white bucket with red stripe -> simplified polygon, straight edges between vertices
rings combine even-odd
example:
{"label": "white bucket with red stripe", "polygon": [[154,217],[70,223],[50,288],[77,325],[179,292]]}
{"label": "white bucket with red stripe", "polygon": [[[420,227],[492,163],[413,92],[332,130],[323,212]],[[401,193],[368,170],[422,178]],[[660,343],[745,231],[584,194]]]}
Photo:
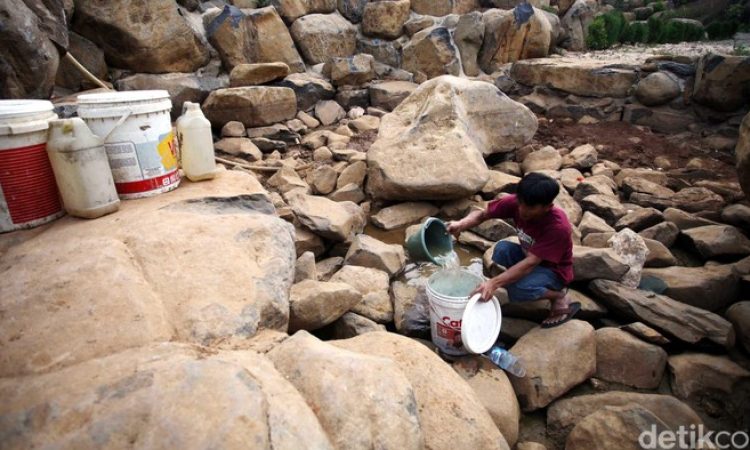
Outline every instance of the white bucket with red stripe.
{"label": "white bucket with red stripe", "polygon": [[51,102],[40,100],[0,100],[0,233],[37,226],[48,222],[62,216],[64,212],[46,149],[49,121],[57,118]]}
{"label": "white bucket with red stripe", "polygon": [[123,199],[131,199],[147,197],[172,190],[178,187],[180,180],[176,147],[172,130],[170,114],[172,105],[167,91],[156,90],[152,91],[132,91],[82,95],[78,97],[78,114],[95,134],[105,139],[105,146],[118,194]]}

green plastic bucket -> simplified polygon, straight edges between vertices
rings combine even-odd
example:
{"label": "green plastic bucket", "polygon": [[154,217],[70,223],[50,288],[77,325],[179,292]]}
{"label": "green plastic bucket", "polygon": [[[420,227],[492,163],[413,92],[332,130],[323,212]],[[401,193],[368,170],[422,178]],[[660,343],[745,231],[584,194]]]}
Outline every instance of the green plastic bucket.
{"label": "green plastic bucket", "polygon": [[423,223],[418,232],[409,237],[406,243],[406,247],[410,257],[414,261],[418,261],[431,262],[440,266],[440,262],[434,258],[446,255],[453,251],[453,245],[451,237],[444,222],[436,218],[430,217]]}

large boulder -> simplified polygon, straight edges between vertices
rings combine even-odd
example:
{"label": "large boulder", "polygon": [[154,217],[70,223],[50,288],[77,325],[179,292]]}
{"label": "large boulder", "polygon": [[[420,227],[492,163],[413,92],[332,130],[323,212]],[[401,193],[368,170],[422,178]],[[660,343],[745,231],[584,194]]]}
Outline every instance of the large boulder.
{"label": "large boulder", "polygon": [[362,301],[363,295],[351,286],[345,283],[327,282],[312,280],[306,280],[292,286],[290,293],[290,318],[289,331],[294,332],[301,329],[310,331],[320,328],[333,322],[344,314],[357,304]]}
{"label": "large boulder", "polygon": [[561,23],[566,37],[560,45],[571,51],[583,51],[587,49],[586,39],[588,36],[588,29],[596,14],[598,7],[598,3],[593,0],[576,0],[561,19]]}
{"label": "large boulder", "polygon": [[362,23],[362,32],[366,35],[390,40],[395,39],[402,35],[403,25],[409,17],[410,11],[410,4],[409,0],[380,0],[382,1],[368,3],[365,7]]}
{"label": "large boulder", "polygon": [[115,2],[103,2],[91,0],[78,0],[73,19],[73,29],[102,48],[109,65],[118,68],[147,73],[192,72],[205,65],[209,60],[209,51],[179,12],[173,0],[157,0],[146,2],[127,0]]}
{"label": "large boulder", "polygon": [[693,99],[699,103],[721,111],[734,111],[747,104],[750,97],[750,56],[730,56],[713,53],[707,53],[701,57],[696,68],[695,83],[693,94]]}
{"label": "large boulder", "polygon": [[738,296],[740,292],[739,276],[734,272],[731,265],[709,265],[702,267],[687,267],[677,266],[661,268],[645,269],[642,274],[662,279],[668,288],[663,293],[667,296],[686,304],[710,311],[717,311],[738,300]]}
{"label": "large boulder", "polygon": [[[323,100],[330,100],[334,98],[336,91],[334,87],[328,80],[317,74],[311,73],[296,73],[288,76],[283,80],[276,83],[276,85],[290,88],[295,92],[297,103],[297,109],[300,111],[310,111],[319,102]],[[319,123],[313,127],[312,128],[318,127]]]}
{"label": "large boulder", "polygon": [[266,357],[250,351],[211,351],[183,344],[163,343],[132,349],[79,364],[48,374],[0,380],[0,416],[3,421],[3,445],[16,448],[53,447],[78,448],[118,448],[142,445],[157,448],[239,448],[251,441],[257,449],[299,448],[334,449],[308,403]]}
{"label": "large boulder", "polygon": [[519,433],[520,407],[511,383],[505,372],[499,369],[487,359],[475,356],[463,357],[453,364],[453,368],[473,389],[487,410],[508,444],[512,447],[517,442]]}
{"label": "large boulder", "polygon": [[403,48],[403,57],[402,68],[414,74],[416,80],[420,82],[446,74],[457,76],[461,75],[461,64],[458,50],[448,28],[441,26],[434,26],[417,32]]}
{"label": "large boulder", "polygon": [[613,313],[625,319],[640,321],[682,341],[693,345],[704,340],[710,341],[722,346],[730,347],[734,345],[735,337],[732,324],[714,313],[679,302],[665,296],[627,287],[617,282],[605,280],[595,280],[590,283],[590,288],[599,300]]}
{"label": "large boulder", "polygon": [[671,429],[676,429],[681,426],[702,425],[703,421],[691,408],[679,400],[669,395],[662,395],[615,391],[599,394],[583,395],[561,400],[551,405],[547,412],[548,435],[553,438],[565,439],[571,429],[589,415],[608,407],[622,407],[627,405],[634,404],[646,409],[656,416]]}
{"label": "large boulder", "polygon": [[620,449],[641,449],[641,437],[645,433],[653,432],[657,434],[670,429],[657,415],[643,407],[635,404],[629,404],[619,407],[605,407],[588,415],[575,425],[566,439],[565,449],[592,450],[615,448]]}
{"label": "large boulder", "polygon": [[349,241],[356,235],[361,233],[365,224],[364,213],[359,206],[351,202],[335,202],[324,197],[307,195],[291,191],[287,199],[300,223],[313,232],[325,238],[340,242]]}
{"label": "large boulder", "polygon": [[[508,449],[508,445],[474,391],[469,385],[434,353],[425,346],[411,339],[391,333],[377,332],[362,335],[352,339],[337,341],[333,344],[347,350],[393,361],[398,368],[395,373],[404,375],[409,381],[414,390],[421,427],[425,438],[425,448],[443,450]],[[446,430],[460,430],[460,432],[446,432]]]}
{"label": "large boulder", "polygon": [[[305,399],[317,416],[319,421],[335,448],[421,449],[424,445],[423,429],[412,383],[393,360],[337,347],[321,341],[304,331],[300,331],[267,353],[275,366]],[[375,333],[369,333],[355,339],[360,339]]]}
{"label": "large boulder", "polygon": [[169,73],[165,74],[136,74],[120,79],[115,83],[115,87],[118,91],[141,90],[165,90],[169,93],[172,104],[171,116],[175,120],[181,115],[184,102],[201,103],[215,90],[229,87],[229,81],[226,76],[213,77],[213,76],[189,73]]}
{"label": "large boulder", "polygon": [[629,267],[615,251],[609,248],[590,248],[579,246],[574,246],[573,251],[574,274],[576,280],[581,280],[604,279],[618,281],[628,272]]}
{"label": "large boulder", "polygon": [[312,14],[300,18],[294,22],[291,28],[291,34],[307,63],[313,65],[326,62],[334,57],[345,57],[352,56],[356,50],[356,27],[338,14]]}
{"label": "large boulder", "polygon": [[679,96],[681,92],[681,88],[677,77],[669,72],[657,72],[650,74],[639,82],[635,94],[638,100],[643,104],[647,106],[658,106],[669,102]]}
{"label": "large boulder", "polygon": [[511,11],[499,10],[492,10],[484,15],[485,27],[485,36],[479,56],[479,64],[486,73],[496,72],[504,64],[526,59],[547,57],[552,39],[552,27],[544,11],[534,8],[528,3],[521,3]]}
{"label": "large boulder", "polygon": [[0,35],[0,98],[6,99],[13,98],[21,99],[28,98],[48,99],[54,86],[60,60],[58,51],[43,30],[41,20],[26,4],[23,0],[9,0],[0,4],[0,27],[3,31]]}
{"label": "large boulder", "polygon": [[376,198],[396,200],[454,199],[467,197],[480,190],[488,180],[488,171],[483,157],[500,152],[509,152],[524,145],[535,133],[538,120],[528,108],[510,99],[493,85],[484,82],[467,80],[449,76],[443,76],[423,84],[391,113],[382,119],[378,138],[368,152],[368,189]]}
{"label": "large boulder", "polygon": [[[608,381],[616,382],[637,388],[648,389],[654,389],[660,384],[666,365],[668,355],[661,347],[644,342],[625,331],[612,327],[607,327],[596,330],[596,351],[597,355],[596,368],[596,377]],[[632,362],[638,360],[638,365]]]}
{"label": "large boulder", "polygon": [[573,320],[563,325],[551,329],[536,328],[521,337],[510,350],[520,361],[526,370],[526,376],[522,378],[510,377],[523,411],[532,411],[545,407],[574,387],[592,376],[596,370],[596,341],[593,327],[587,323],[577,320]]}
{"label": "large boulder", "polygon": [[738,142],[735,151],[737,163],[737,169],[739,181],[746,196],[750,197],[750,113],[744,117],[740,127]]}
{"label": "large boulder", "polygon": [[297,19],[305,15],[316,13],[331,13],[337,10],[337,4],[336,0],[272,0],[271,2],[278,11],[286,23],[291,24]]}
{"label": "large boulder", "polygon": [[[103,51],[94,43],[74,32],[70,32],[68,52],[82,65],[90,72],[101,80],[107,80],[109,77],[108,70]],[[99,87],[83,76],[78,68],[73,63],[66,59],[61,60],[57,73],[55,84],[58,86],[65,87],[76,92]],[[179,108],[181,112],[181,104]]]}
{"label": "large boulder", "polygon": [[728,320],[733,324],[738,339],[746,351],[750,352],[750,301],[741,301],[731,306],[727,311],[725,315]]}
{"label": "large boulder", "polygon": [[393,304],[389,292],[389,275],[381,270],[359,266],[345,265],[331,277],[330,281],[349,284],[362,295],[362,300],[351,308],[351,311],[361,315],[379,323],[387,323],[393,321]]}
{"label": "large boulder", "polygon": [[370,104],[375,107],[383,109],[387,111],[392,111],[405,99],[418,88],[418,84],[407,81],[385,81],[377,83],[372,83],[369,88]]}
{"label": "large boulder", "polygon": [[266,63],[240,64],[234,67],[230,74],[230,87],[236,87],[262,85],[272,81],[286,77],[289,73],[289,66],[281,61],[274,63]]}
{"label": "large boulder", "polygon": [[346,19],[355,24],[361,22],[364,14],[364,10],[369,1],[370,0],[338,0],[338,10]]}
{"label": "large boulder", "polygon": [[481,1],[477,0],[411,0],[411,7],[414,12],[418,14],[437,17],[446,16],[452,14],[465,14],[479,9]]}
{"label": "large boulder", "polygon": [[289,311],[288,292],[294,277],[295,252],[292,226],[277,217],[265,191],[254,177],[241,172],[220,171],[212,182],[194,183],[184,182],[180,189],[159,196],[123,204],[119,212],[85,223],[70,217],[59,220],[34,238],[9,247],[1,257],[0,308],[5,312],[0,320],[0,338],[4,343],[0,376],[13,376],[50,370],[157,341],[186,341],[208,345],[218,340],[248,339],[265,327],[282,331],[287,328]]}
{"label": "large boulder", "polygon": [[296,116],[297,110],[296,96],[292,89],[281,87],[254,86],[250,87],[244,87],[221,89],[212,92],[202,105],[202,109],[207,117],[215,127],[219,128],[231,121],[240,121],[247,127],[257,127],[274,124],[278,122],[292,119]]}
{"label": "large boulder", "polygon": [[745,426],[750,418],[750,412],[747,408],[747,399],[750,395],[750,372],[727,357],[697,353],[685,353],[669,357],[669,367],[671,374],[671,385],[674,395],[701,411],[705,411],[712,417],[723,419],[722,423],[730,422],[739,427]]}
{"label": "large boulder", "polygon": [[736,227],[729,225],[714,225],[710,226],[698,227],[682,232],[698,251],[704,259],[710,259],[723,256],[746,256],[750,254],[750,240]]}
{"label": "large boulder", "polygon": [[632,87],[638,78],[637,66],[618,64],[612,61],[583,60],[566,57],[561,58],[547,58],[519,61],[514,63],[511,69],[511,76],[517,82],[527,86],[545,85],[572,94],[590,97],[608,97],[623,98],[628,96]]}
{"label": "large boulder", "polygon": [[268,7],[250,10],[240,10],[227,4],[222,12],[212,19],[207,26],[209,41],[218,52],[226,71],[231,71],[236,65],[252,63],[264,63],[283,62],[294,72],[304,72],[305,68],[301,57],[295,46],[289,31],[274,7]]}
{"label": "large boulder", "polygon": [[388,244],[365,234],[362,234],[355,237],[347,253],[345,261],[346,264],[372,268],[381,270],[392,276],[401,271],[405,263],[405,254],[404,249],[401,245],[395,244]]}
{"label": "large boulder", "polygon": [[420,221],[425,217],[432,216],[438,213],[439,209],[435,206],[429,203],[421,202],[408,202],[401,203],[381,209],[378,213],[372,216],[371,220],[374,225],[385,230],[392,230],[404,227]]}
{"label": "large boulder", "polygon": [[[478,61],[479,52],[485,37],[485,25],[483,20],[483,16],[479,11],[475,11],[460,17],[454,33],[454,39],[459,51],[464,73],[468,76],[477,76],[481,73]],[[428,1],[433,4],[433,0]]]}

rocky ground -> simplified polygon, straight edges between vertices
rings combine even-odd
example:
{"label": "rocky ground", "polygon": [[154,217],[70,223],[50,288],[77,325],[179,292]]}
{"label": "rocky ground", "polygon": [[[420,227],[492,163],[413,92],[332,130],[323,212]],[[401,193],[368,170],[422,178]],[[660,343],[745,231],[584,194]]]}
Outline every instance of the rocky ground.
{"label": "rocky ground", "polygon": [[[90,222],[68,216],[44,227],[0,235],[0,441],[8,448],[62,447],[277,448],[583,449],[638,448],[638,435],[654,425],[661,431],[702,424],[713,430],[748,430],[750,422],[750,207],[744,193],[750,192],[749,57],[730,56],[728,43],[684,44],[583,53],[586,24],[609,6],[582,0],[525,5],[467,0],[435,1],[281,0],[263,8],[255,2],[201,2],[161,0],[141,4],[68,1],[71,52],[119,90],[168,89],[177,118],[185,101],[199,102],[213,126],[220,170],[212,182],[183,182],[175,192],[123,203],[119,212]],[[478,356],[442,360],[429,341],[429,313],[423,284],[435,267],[410,261],[402,244],[427,216],[454,219],[514,191],[522,175],[539,171],[559,180],[562,190],[556,202],[574,225],[575,280],[569,292],[583,307],[577,319],[548,331],[537,326],[549,314],[547,303],[509,304],[502,289],[503,323],[500,339],[526,366],[527,378],[514,378]],[[13,0],[0,10],[34,64],[28,68],[16,52],[2,52],[2,69],[19,66],[2,95],[47,96],[54,87],[58,114],[75,115],[77,92],[91,87],[58,58],[23,1]],[[461,234],[456,246],[464,266],[490,277],[501,269],[488,258],[496,241],[516,239],[512,222],[494,220]],[[618,244],[625,240],[644,251],[643,268]],[[629,284],[640,273],[645,280],[641,290]]]}

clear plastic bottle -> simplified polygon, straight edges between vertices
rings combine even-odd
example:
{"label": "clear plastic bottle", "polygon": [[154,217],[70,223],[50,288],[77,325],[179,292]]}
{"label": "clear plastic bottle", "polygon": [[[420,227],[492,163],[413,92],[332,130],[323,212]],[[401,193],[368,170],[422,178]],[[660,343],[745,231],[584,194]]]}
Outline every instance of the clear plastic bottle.
{"label": "clear plastic bottle", "polygon": [[192,181],[206,180],[214,178],[216,170],[215,156],[210,122],[205,118],[198,104],[190,102],[185,102],[182,115],[177,121],[177,132],[181,153],[182,167],[187,177]]}
{"label": "clear plastic bottle", "polygon": [[525,369],[519,360],[511,353],[507,350],[499,346],[495,346],[483,355],[491,360],[494,364],[515,376],[520,378],[526,375]]}

